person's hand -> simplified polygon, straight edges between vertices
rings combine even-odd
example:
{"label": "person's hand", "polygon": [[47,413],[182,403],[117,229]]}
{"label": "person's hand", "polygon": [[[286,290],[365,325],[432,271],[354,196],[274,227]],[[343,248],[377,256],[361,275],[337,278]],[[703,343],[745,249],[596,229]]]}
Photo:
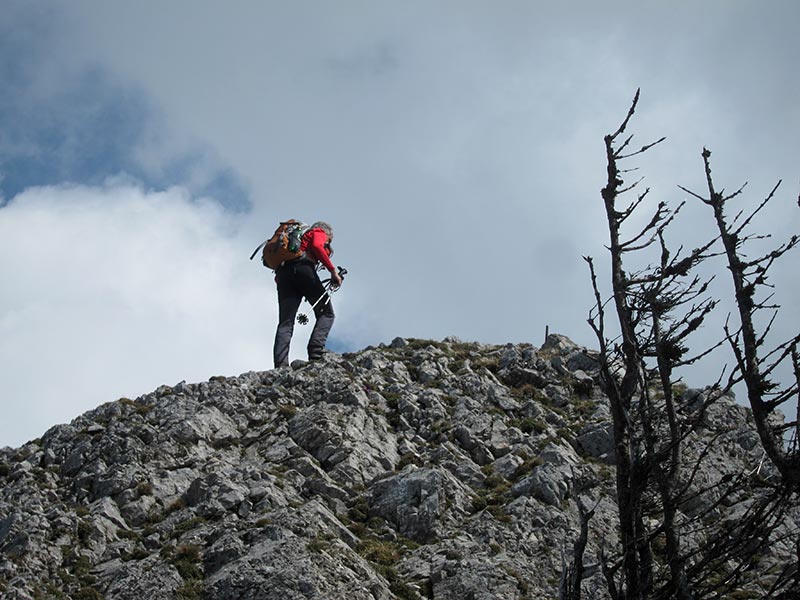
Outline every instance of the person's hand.
{"label": "person's hand", "polygon": [[332,271],[331,276],[331,285],[332,289],[337,289],[341,286],[342,282],[342,277],[337,273]]}

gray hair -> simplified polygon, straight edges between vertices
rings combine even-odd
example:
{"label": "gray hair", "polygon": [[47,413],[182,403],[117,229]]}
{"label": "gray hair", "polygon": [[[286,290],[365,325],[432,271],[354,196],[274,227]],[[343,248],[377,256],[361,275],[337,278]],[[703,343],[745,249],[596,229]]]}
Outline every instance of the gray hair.
{"label": "gray hair", "polygon": [[332,238],[333,234],[331,226],[326,222],[321,221],[317,221],[311,225],[311,229],[315,228],[319,228],[323,230],[327,234],[329,238]]}

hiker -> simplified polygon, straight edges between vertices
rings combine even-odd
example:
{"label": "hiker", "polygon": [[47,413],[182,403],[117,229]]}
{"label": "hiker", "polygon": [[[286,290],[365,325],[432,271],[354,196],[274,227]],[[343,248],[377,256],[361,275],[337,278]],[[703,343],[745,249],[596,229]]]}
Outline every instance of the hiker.
{"label": "hiker", "polygon": [[275,368],[289,365],[288,357],[295,319],[303,297],[313,305],[316,322],[307,345],[308,359],[312,361],[321,359],[326,341],[335,317],[330,297],[320,299],[326,292],[316,270],[320,263],[331,273],[331,289],[337,289],[343,280],[331,261],[333,233],[330,225],[324,222],[316,222],[303,234],[300,249],[302,253],[299,258],[284,262],[275,270],[279,307],[279,320],[276,332],[274,347],[274,362]]}

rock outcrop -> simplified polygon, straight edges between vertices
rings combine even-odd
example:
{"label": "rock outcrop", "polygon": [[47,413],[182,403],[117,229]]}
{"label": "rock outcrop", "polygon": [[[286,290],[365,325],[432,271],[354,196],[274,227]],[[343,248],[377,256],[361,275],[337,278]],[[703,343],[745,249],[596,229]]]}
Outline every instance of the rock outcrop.
{"label": "rock outcrop", "polygon": [[[586,597],[605,598],[603,580],[595,568],[600,544],[615,545],[614,462],[608,403],[596,386],[597,356],[553,334],[541,349],[528,345],[490,346],[447,339],[442,342],[396,339],[392,344],[342,356],[333,354],[297,370],[287,368],[158,389],[142,397],[109,402],[19,448],[0,450],[0,592],[3,598],[226,599],[281,600],[306,599],[529,599],[556,598],[564,551],[569,553],[579,528],[578,501],[597,506],[587,553]],[[724,397],[707,418],[723,420],[728,432],[715,434],[714,459],[696,478],[704,482],[755,468],[763,458],[746,409]],[[791,554],[792,539],[773,545],[774,561]]]}

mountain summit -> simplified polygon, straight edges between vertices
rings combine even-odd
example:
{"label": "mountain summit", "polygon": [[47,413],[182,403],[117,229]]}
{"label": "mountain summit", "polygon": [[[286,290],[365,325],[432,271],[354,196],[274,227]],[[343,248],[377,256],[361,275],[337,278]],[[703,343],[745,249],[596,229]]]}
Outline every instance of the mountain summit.
{"label": "mountain summit", "polygon": [[[224,599],[272,600],[317,599],[377,600],[425,598],[460,600],[557,598],[563,570],[580,531],[580,511],[595,508],[584,563],[586,597],[607,598],[606,583],[599,566],[601,550],[617,544],[613,439],[608,401],[597,388],[597,354],[552,334],[541,348],[525,345],[492,346],[447,338],[441,342],[401,339],[349,355],[326,354],[323,360],[302,366],[161,387],[144,397],[109,402],[21,447],[0,450],[0,588],[3,598]],[[735,521],[738,516],[702,492],[728,476],[745,472],[771,475],[746,409],[727,396],[709,407],[701,426],[687,439],[689,453],[709,454],[691,481],[699,493],[683,507],[685,514]],[[762,561],[765,578],[792,557],[793,538],[780,535],[794,526],[788,513]],[[702,407],[703,390],[679,389],[686,410]]]}

